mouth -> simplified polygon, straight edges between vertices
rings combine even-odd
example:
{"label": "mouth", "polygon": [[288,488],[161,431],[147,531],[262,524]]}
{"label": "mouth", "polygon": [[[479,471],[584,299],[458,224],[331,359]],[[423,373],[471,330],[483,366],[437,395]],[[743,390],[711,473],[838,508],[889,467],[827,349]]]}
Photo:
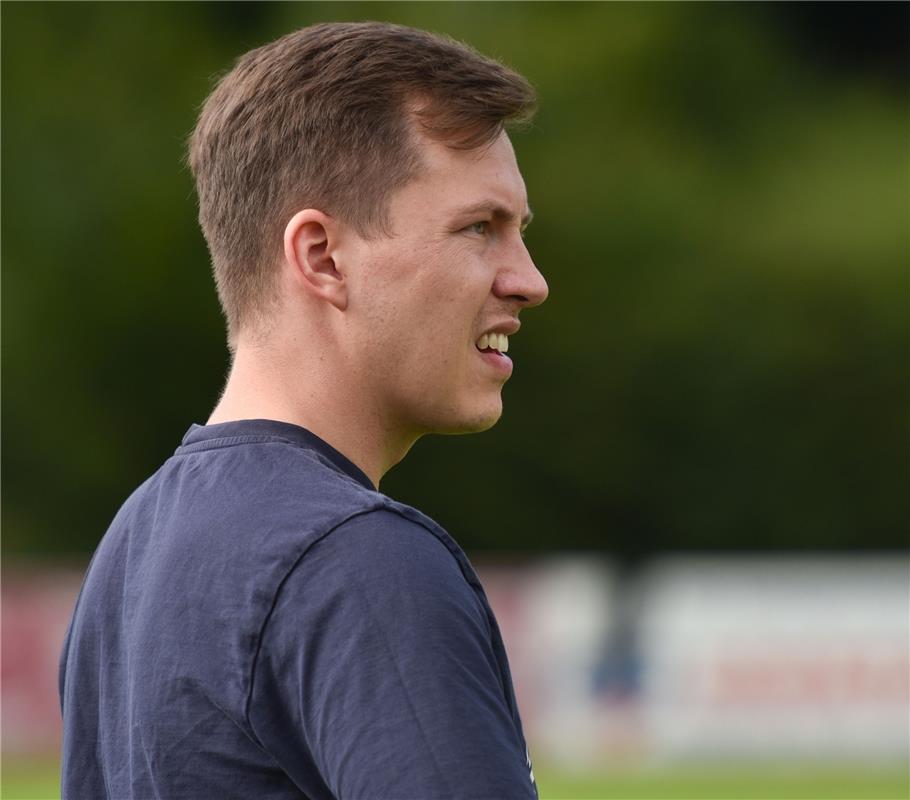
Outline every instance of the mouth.
{"label": "mouth", "polygon": [[498,374],[500,378],[507,379],[511,374],[513,366],[510,358],[505,354],[509,345],[507,335],[499,333],[489,333],[483,335],[476,340],[475,347],[484,361]]}

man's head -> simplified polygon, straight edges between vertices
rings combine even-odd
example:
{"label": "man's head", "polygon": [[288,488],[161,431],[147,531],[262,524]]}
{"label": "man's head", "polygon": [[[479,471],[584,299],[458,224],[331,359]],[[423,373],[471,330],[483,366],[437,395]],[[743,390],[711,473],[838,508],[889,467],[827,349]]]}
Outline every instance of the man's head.
{"label": "man's head", "polygon": [[330,362],[336,397],[363,397],[361,412],[394,438],[409,439],[426,432],[482,430],[494,423],[501,413],[500,391],[512,368],[508,358],[493,351],[502,335],[516,332],[520,308],[543,302],[548,288],[526,251],[521,234],[530,215],[525,188],[505,128],[531,119],[535,97],[526,79],[459,43],[417,30],[383,23],[322,24],[299,31],[242,56],[205,103],[190,142],[189,160],[198,185],[201,225],[208,241],[232,350],[241,341],[278,341],[304,342],[321,367]]}
{"label": "man's head", "polygon": [[276,265],[281,257],[284,226],[297,210],[312,207],[353,225],[365,237],[381,235],[388,231],[387,204],[392,192],[408,183],[422,168],[416,132],[455,149],[475,149],[493,141],[505,126],[530,120],[536,99],[532,88],[523,77],[457,42],[422,31],[385,23],[325,23],[300,30],[242,55],[205,102],[189,142],[188,160],[198,186],[200,223],[210,249],[217,287],[232,344],[243,327],[260,325],[276,295]]}

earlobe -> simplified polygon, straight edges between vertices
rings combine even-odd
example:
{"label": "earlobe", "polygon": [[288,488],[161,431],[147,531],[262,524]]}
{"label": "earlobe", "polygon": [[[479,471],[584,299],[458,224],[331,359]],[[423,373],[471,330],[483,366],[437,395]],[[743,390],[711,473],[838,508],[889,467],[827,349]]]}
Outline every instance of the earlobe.
{"label": "earlobe", "polygon": [[285,266],[291,271],[295,284],[308,294],[325,301],[343,311],[347,305],[347,287],[344,274],[336,260],[336,244],[337,225],[334,219],[316,209],[305,209],[295,214],[287,224],[284,234],[284,246]]}

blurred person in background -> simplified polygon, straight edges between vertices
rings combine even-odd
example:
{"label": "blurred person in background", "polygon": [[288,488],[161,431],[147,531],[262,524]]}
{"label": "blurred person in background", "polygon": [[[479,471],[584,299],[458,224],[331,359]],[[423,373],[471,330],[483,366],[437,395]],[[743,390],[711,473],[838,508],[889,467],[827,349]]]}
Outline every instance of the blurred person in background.
{"label": "blurred person in background", "polygon": [[522,309],[544,302],[548,289],[521,240],[531,210],[505,126],[530,119],[535,93],[523,77],[459,43],[407,27],[381,23],[329,23],[303,29],[243,55],[206,100],[189,143],[189,158],[233,358],[225,390],[206,425],[192,425],[175,454],[124,503],[94,555],[64,645],[59,677],[64,726],[63,797],[212,797],[535,798],[537,794],[502,639],[479,581],[461,548],[432,519],[379,493],[379,480],[424,434],[483,431],[502,414],[501,390],[513,367],[505,353]]}

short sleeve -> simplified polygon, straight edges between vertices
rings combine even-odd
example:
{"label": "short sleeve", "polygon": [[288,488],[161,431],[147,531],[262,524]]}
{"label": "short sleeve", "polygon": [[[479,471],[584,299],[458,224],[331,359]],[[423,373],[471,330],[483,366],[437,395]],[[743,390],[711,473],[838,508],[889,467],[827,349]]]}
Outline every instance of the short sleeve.
{"label": "short sleeve", "polygon": [[390,510],[377,510],[353,518],[313,545],[284,582],[261,638],[250,694],[249,721],[259,740],[308,797],[350,800],[429,800],[451,798],[535,800],[537,793],[527,768],[525,744],[508,703],[503,674],[493,650],[489,618],[479,596],[466,579],[456,558],[432,532]]}

